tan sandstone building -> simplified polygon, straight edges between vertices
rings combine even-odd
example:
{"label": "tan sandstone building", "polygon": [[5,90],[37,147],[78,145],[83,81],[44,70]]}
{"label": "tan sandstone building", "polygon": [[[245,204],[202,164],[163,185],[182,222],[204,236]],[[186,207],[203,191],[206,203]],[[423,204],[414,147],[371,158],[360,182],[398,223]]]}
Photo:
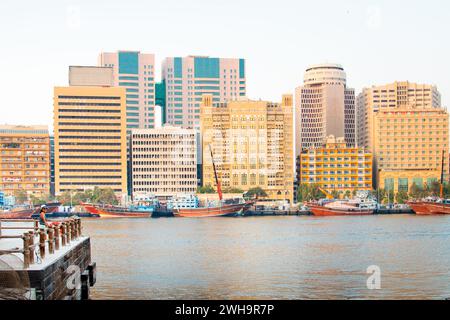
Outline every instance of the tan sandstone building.
{"label": "tan sandstone building", "polygon": [[214,159],[223,188],[238,188],[246,191],[257,186],[264,189],[270,199],[286,199],[293,203],[293,183],[294,179],[293,164],[293,95],[283,95],[281,103],[248,100],[244,98],[226,103],[213,103],[212,95],[203,95],[200,117],[202,141],[203,185],[215,185],[213,169],[209,147],[213,149]]}
{"label": "tan sandstone building", "polygon": [[357,99],[357,117],[359,126],[357,136],[358,145],[368,148],[374,155],[374,169],[375,187],[397,191],[408,191],[413,183],[420,187],[440,179],[442,155],[444,151],[444,171],[445,179],[448,179],[448,123],[449,119],[447,111],[441,107],[441,100],[440,95],[435,86],[405,82],[395,82],[395,83],[379,86],[364,89]]}

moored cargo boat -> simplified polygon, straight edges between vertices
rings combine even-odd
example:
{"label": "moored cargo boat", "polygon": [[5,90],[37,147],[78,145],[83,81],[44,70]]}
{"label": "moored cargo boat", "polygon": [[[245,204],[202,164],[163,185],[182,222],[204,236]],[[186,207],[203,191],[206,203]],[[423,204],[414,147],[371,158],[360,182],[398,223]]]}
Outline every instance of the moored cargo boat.
{"label": "moored cargo boat", "polygon": [[445,150],[442,150],[441,165],[440,193],[440,197],[428,197],[424,199],[420,200],[408,201],[407,203],[414,212],[418,215],[441,215],[450,214],[450,199],[444,199],[443,193],[444,177],[444,166]]}
{"label": "moored cargo boat", "polygon": [[82,205],[86,211],[93,215],[98,216],[101,218],[143,218],[150,217],[153,211],[154,210],[133,210],[129,208],[113,206],[106,206],[102,207],[97,205],[82,203]]}
{"label": "moored cargo boat", "polygon": [[[220,201],[219,205],[210,206],[194,208],[174,208],[173,211],[174,216],[183,217],[208,217],[229,216],[233,216],[238,215],[248,210],[251,205],[251,202],[245,202],[241,199],[235,199],[232,203],[228,203],[225,201]],[[241,200],[237,202],[236,200]]]}
{"label": "moored cargo boat", "polygon": [[309,210],[316,216],[349,216],[370,215],[374,214],[376,209],[365,208],[349,207],[344,206],[342,207],[333,207],[325,206],[314,204],[308,204]]}
{"label": "moored cargo boat", "polygon": [[436,199],[438,200],[428,199],[423,199],[425,200],[411,201],[407,203],[414,212],[418,215],[435,215],[450,214],[450,200]]}
{"label": "moored cargo boat", "polygon": [[217,173],[211,146],[209,146],[212,162],[219,200],[218,202],[212,203],[208,203],[203,206],[198,206],[198,201],[195,200],[188,202],[186,207],[181,207],[178,201],[173,201],[173,213],[175,217],[209,217],[230,216],[239,215],[250,208],[252,202],[246,202],[242,199],[232,199],[224,200],[222,195],[221,186]]}
{"label": "moored cargo boat", "polygon": [[[5,211],[0,213],[0,218],[5,219],[31,219],[33,215],[35,215],[39,214],[39,209],[40,211],[41,206],[34,206],[32,207],[20,209],[14,209],[9,211]],[[46,205],[48,214],[51,214],[57,211],[61,203],[47,203]]]}
{"label": "moored cargo boat", "polygon": [[307,206],[312,213],[316,216],[345,216],[366,215],[370,215],[374,214],[377,210],[378,204],[375,200],[368,198],[355,198],[357,199],[347,200],[323,201],[316,203],[308,203]]}

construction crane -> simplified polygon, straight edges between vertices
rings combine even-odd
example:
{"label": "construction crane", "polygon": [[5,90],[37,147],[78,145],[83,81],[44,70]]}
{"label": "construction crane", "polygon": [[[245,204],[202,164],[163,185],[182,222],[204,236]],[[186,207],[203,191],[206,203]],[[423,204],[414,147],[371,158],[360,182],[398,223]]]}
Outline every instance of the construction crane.
{"label": "construction crane", "polygon": [[320,187],[318,189],[323,193],[325,194],[327,200],[328,199],[334,199],[333,195],[332,195],[328,192]]}

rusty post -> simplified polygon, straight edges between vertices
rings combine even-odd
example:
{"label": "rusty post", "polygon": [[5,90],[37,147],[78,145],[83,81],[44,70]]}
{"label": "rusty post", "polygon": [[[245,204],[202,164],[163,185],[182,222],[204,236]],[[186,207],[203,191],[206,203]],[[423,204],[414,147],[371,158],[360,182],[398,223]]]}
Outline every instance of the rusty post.
{"label": "rusty post", "polygon": [[30,262],[30,258],[29,241],[29,235],[28,233],[24,233],[23,236],[23,249],[24,261],[23,259],[24,265],[24,269],[27,269],[29,266]]}
{"label": "rusty post", "polygon": [[54,252],[54,230],[53,228],[49,228],[48,230],[47,228],[48,238],[48,242],[49,254],[53,254]]}
{"label": "rusty post", "polygon": [[66,244],[69,244],[71,240],[71,234],[70,225],[70,221],[67,221],[65,224],[66,240]]}
{"label": "rusty post", "polygon": [[39,235],[39,242],[40,256],[42,260],[45,258],[45,247],[46,235],[44,230],[40,230]]}
{"label": "rusty post", "polygon": [[69,237],[71,243],[73,240],[73,221],[71,220],[69,220]]}
{"label": "rusty post", "polygon": [[61,238],[62,246],[66,246],[66,235],[65,224],[63,221],[60,226],[61,234]]}
{"label": "rusty post", "polygon": [[69,220],[68,223],[68,231],[69,241],[70,243],[73,239],[73,227],[72,220]]}
{"label": "rusty post", "polygon": [[82,235],[82,227],[81,218],[78,218],[78,234],[80,238]]}
{"label": "rusty post", "polygon": [[75,221],[76,237],[79,238],[81,234],[80,229],[80,219],[78,218],[76,218]]}
{"label": "rusty post", "polygon": [[34,231],[37,233],[39,229],[39,220],[34,220]]}
{"label": "rusty post", "polygon": [[74,218],[73,221],[73,227],[74,239],[77,239],[78,237],[78,223],[77,219]]}
{"label": "rusty post", "polygon": [[72,240],[75,240],[76,238],[76,234],[75,221],[73,218],[71,221]]}
{"label": "rusty post", "polygon": [[34,264],[34,231],[29,231],[28,233],[29,237],[28,242],[28,247],[30,251],[30,253],[29,260],[30,264]]}
{"label": "rusty post", "polygon": [[54,226],[53,229],[54,227],[55,244],[55,249],[56,251],[60,249],[60,227],[58,226]]}

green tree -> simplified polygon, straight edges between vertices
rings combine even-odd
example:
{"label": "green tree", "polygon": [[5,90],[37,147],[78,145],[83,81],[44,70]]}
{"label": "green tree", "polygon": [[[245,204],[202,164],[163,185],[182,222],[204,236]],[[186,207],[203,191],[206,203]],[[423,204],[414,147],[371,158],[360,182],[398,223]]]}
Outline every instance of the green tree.
{"label": "green tree", "polygon": [[350,198],[352,194],[353,193],[349,190],[346,190],[344,195],[346,198]]}
{"label": "green tree", "polygon": [[56,197],[56,199],[59,203],[60,202],[65,205],[69,205],[71,201],[71,192],[69,191],[65,191]]}
{"label": "green tree", "polygon": [[223,193],[234,193],[239,194],[239,193],[241,194],[245,192],[241,189],[233,187],[228,187],[223,190]]}
{"label": "green tree", "polygon": [[377,191],[377,198],[378,202],[384,204],[393,203],[395,198],[395,195],[393,190],[379,189]]}
{"label": "green tree", "polygon": [[245,194],[245,197],[250,198],[254,198],[254,197],[258,198],[263,197],[267,197],[267,194],[262,188],[258,187],[257,187],[249,189]]}
{"label": "green tree", "polygon": [[410,188],[409,193],[410,197],[414,198],[415,199],[422,198],[424,194],[423,189],[418,186],[417,185],[414,181]]}
{"label": "green tree", "polygon": [[402,190],[403,191],[399,191],[396,195],[396,202],[400,204],[402,204],[406,203],[409,197],[408,198],[408,193],[406,191]]}
{"label": "green tree", "polygon": [[24,190],[16,190],[14,193],[15,200],[17,204],[23,204],[28,201],[28,195],[26,191]]}
{"label": "green tree", "polygon": [[299,202],[317,200],[318,200],[327,196],[321,191],[320,192],[319,185],[317,184],[308,184],[304,183],[299,186],[297,193],[297,201]]}
{"label": "green tree", "polygon": [[429,194],[435,196],[439,196],[440,194],[440,183],[437,181],[433,180],[430,185],[429,185],[427,189],[428,189]]}
{"label": "green tree", "polygon": [[197,190],[197,192],[203,194],[209,194],[216,193],[215,189],[209,184],[208,185],[200,187]]}
{"label": "green tree", "polygon": [[449,196],[450,198],[450,183],[444,183],[443,189],[444,197],[448,198]]}
{"label": "green tree", "polygon": [[334,189],[334,190],[331,191],[331,195],[332,195],[334,199],[339,199],[340,197],[340,193],[339,191]]}
{"label": "green tree", "polygon": [[32,194],[30,196],[30,200],[33,205],[42,205],[47,203],[51,201],[52,201],[51,196],[49,195],[43,195],[39,197],[36,196]]}
{"label": "green tree", "polygon": [[92,199],[91,199],[93,203],[108,204],[117,205],[118,201],[113,189],[109,188],[101,188],[95,187],[92,194]]}

